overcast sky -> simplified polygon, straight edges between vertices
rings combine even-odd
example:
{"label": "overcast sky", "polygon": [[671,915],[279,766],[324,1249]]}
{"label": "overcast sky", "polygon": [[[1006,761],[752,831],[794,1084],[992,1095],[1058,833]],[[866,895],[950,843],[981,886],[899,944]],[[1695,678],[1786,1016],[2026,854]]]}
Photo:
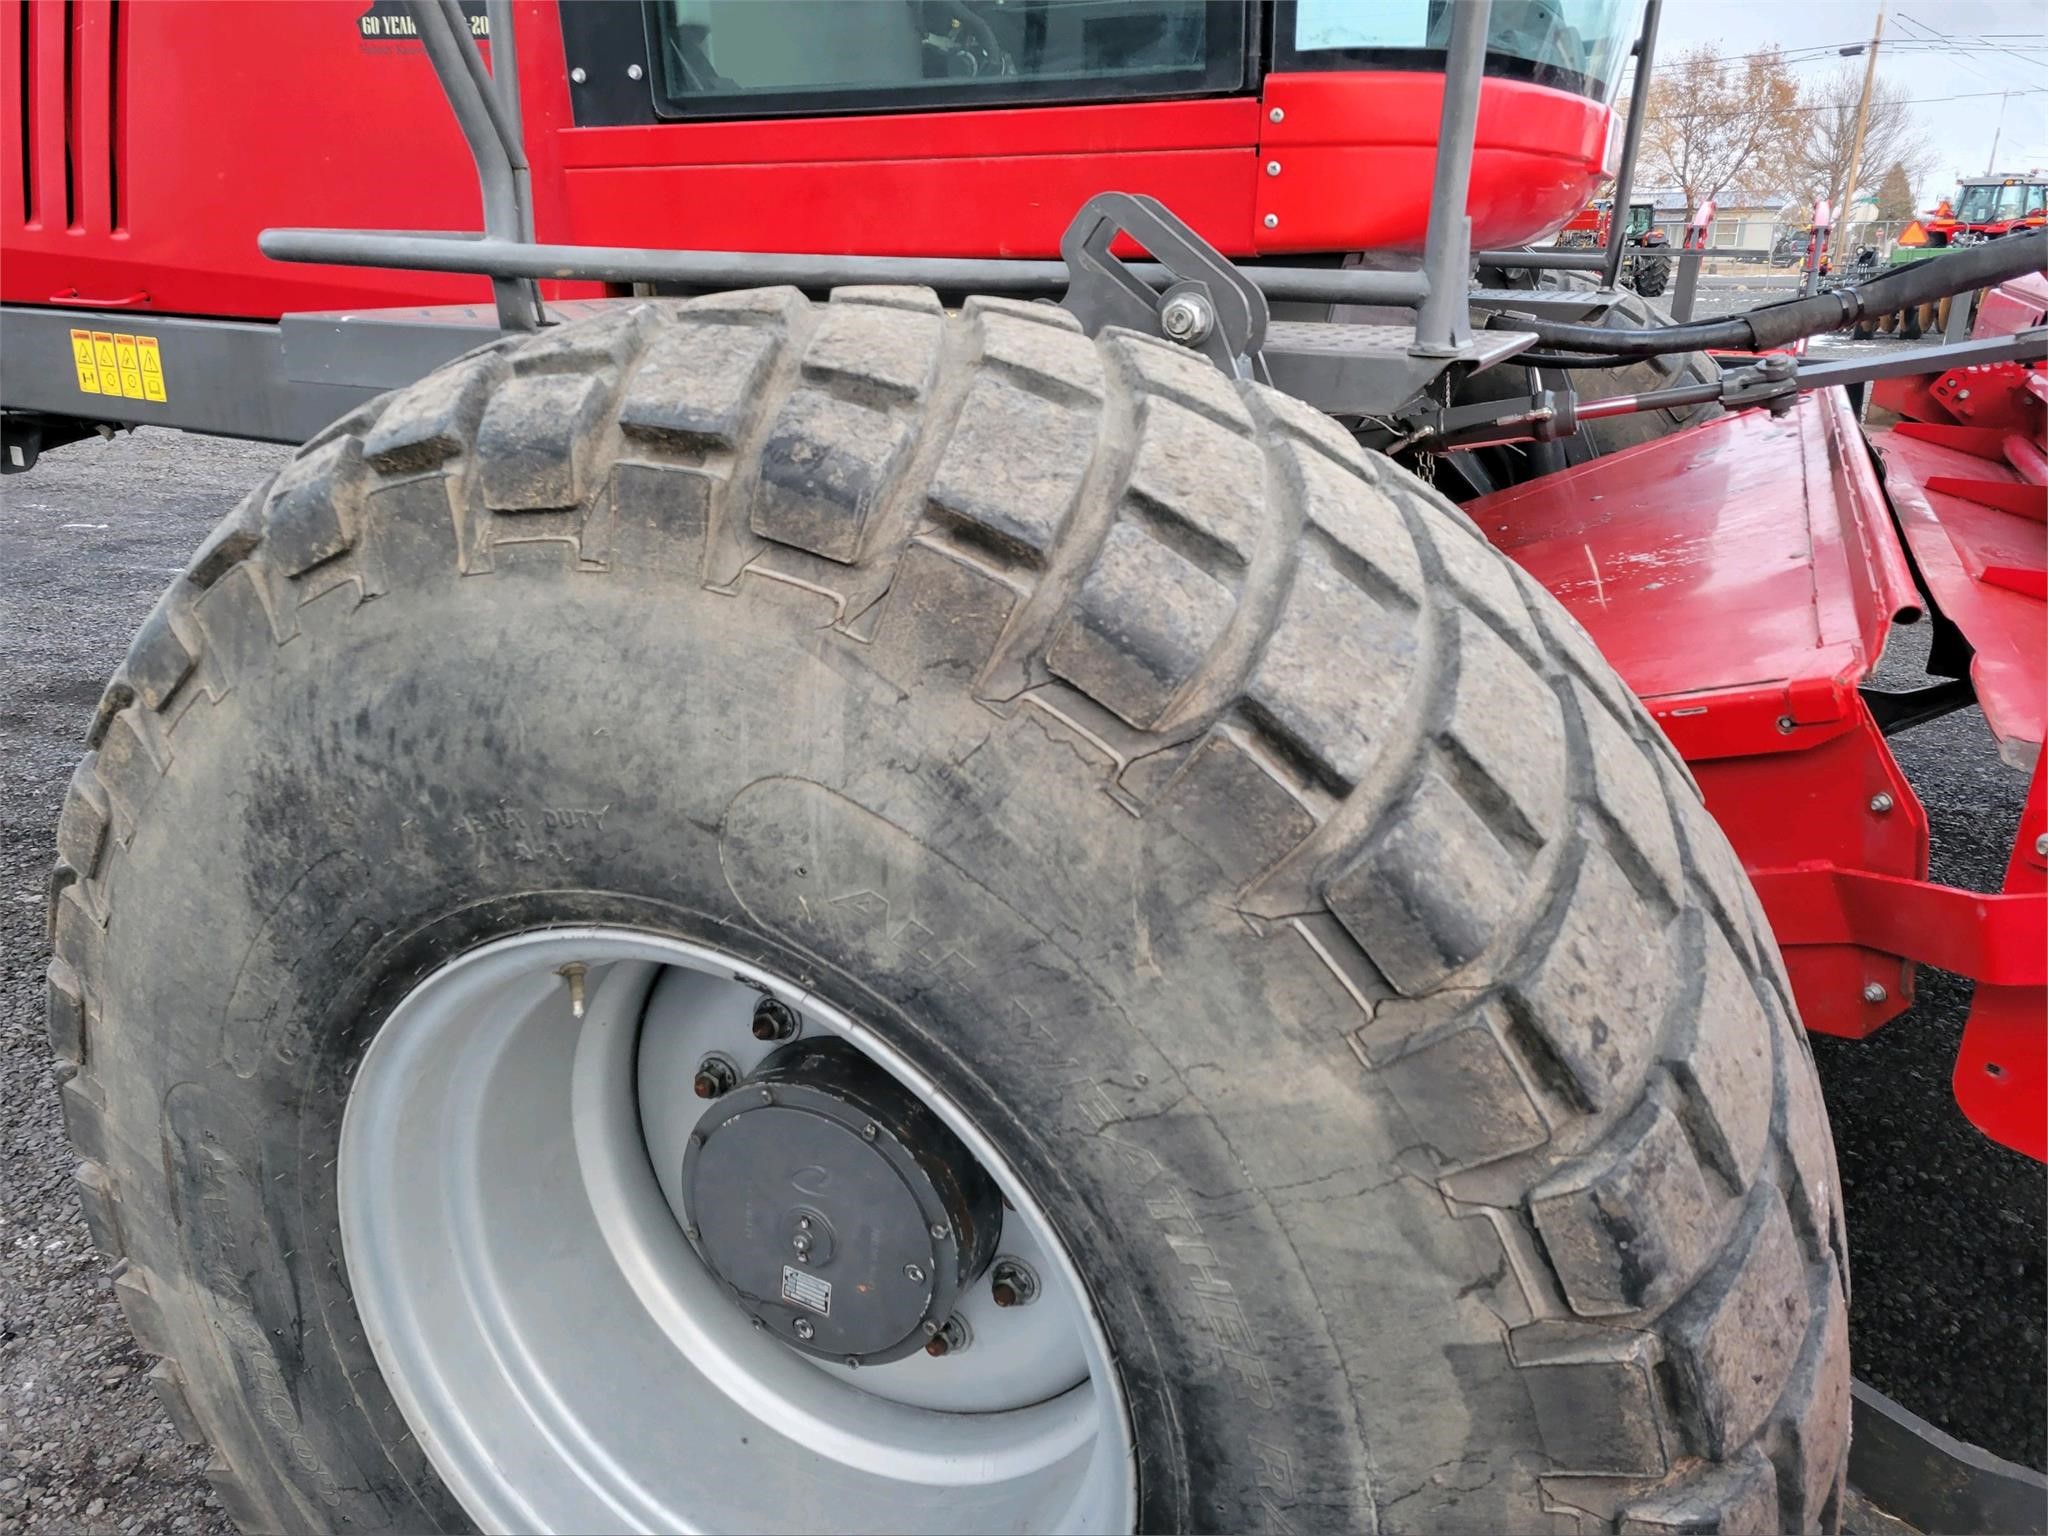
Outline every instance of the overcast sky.
{"label": "overcast sky", "polygon": [[[2000,93],[2007,90],[1995,169],[2048,169],[2048,3],[2028,0],[1887,0],[1878,74],[1907,89],[1917,120],[1934,151],[1929,169],[1916,187],[1924,207],[1952,191],[1958,176],[1983,174],[2001,109]],[[1666,0],[1657,47],[1661,57],[1704,42],[1736,54],[1778,45],[1789,55],[1808,60],[1793,66],[1801,79],[1815,79],[1848,62],[1861,68],[1863,58],[1814,57],[1815,51],[1869,41],[1878,8],[1875,0]]]}

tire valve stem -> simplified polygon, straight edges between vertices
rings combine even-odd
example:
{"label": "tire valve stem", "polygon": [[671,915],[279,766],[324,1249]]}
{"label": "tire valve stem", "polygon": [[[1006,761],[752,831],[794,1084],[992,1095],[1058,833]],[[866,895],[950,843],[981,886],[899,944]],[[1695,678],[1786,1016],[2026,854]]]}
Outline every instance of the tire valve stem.
{"label": "tire valve stem", "polygon": [[569,992],[571,1013],[574,1019],[581,1020],[585,1015],[585,981],[588,969],[582,962],[570,962],[558,968],[558,972],[567,982]]}

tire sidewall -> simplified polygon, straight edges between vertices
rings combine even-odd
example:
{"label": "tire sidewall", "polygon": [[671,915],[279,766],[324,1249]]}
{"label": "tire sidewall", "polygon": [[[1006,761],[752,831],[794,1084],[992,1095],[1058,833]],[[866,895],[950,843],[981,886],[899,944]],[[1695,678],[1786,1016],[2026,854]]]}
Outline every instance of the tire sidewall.
{"label": "tire sidewall", "polygon": [[[179,723],[176,756],[110,892],[134,957],[176,948],[171,964],[112,966],[103,1009],[127,1050],[102,1074],[135,1187],[164,1186],[165,1201],[130,1200],[131,1250],[174,1284],[169,1313],[205,1335],[183,1358],[229,1457],[287,1524],[459,1528],[466,1523],[389,1395],[349,1294],[334,1175],[349,1080],[383,1020],[421,976],[493,938],[566,922],[615,925],[714,947],[808,985],[876,1030],[968,1111],[1050,1212],[1110,1335],[1137,1434],[1143,1529],[1245,1529],[1279,1520],[1363,1527],[1373,1519],[1364,1448],[1341,1359],[1357,1342],[1324,1309],[1285,1222],[1246,1170],[1284,1157],[1310,1187],[1372,1158],[1371,1128],[1387,1119],[1328,1015],[1329,991],[1223,907],[1217,872],[1181,837],[1132,821],[1044,730],[845,664],[850,645],[744,604],[667,599],[662,617],[625,623],[631,580],[593,596],[540,563],[493,579],[303,610],[301,643]],[[669,675],[684,657],[696,667],[687,710],[619,710],[635,679]],[[611,626],[614,653],[565,664],[549,636]],[[1280,1076],[1232,1114],[1209,1103],[1261,1060]],[[1139,899],[1155,963],[1147,975],[1107,935],[1129,928]],[[1283,1099],[1294,1122],[1247,1155],[1242,1127]],[[1321,1087],[1287,1082],[1287,1064],[1314,1064]]]}

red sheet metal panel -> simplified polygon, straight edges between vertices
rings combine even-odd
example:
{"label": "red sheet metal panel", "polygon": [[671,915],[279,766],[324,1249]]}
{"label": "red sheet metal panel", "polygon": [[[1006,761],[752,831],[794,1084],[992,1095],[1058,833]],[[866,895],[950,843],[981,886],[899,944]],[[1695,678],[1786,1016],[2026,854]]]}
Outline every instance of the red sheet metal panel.
{"label": "red sheet metal panel", "polygon": [[1958,493],[1957,482],[2005,485],[2016,494],[2030,488],[2004,453],[2011,435],[1982,429],[1909,423],[1871,436],[1886,465],[1887,489],[1932,600],[1962,631],[1976,652],[1970,669],[1981,706],[2006,760],[2023,769],[2033,766],[2048,728],[2048,601],[2044,601],[2043,570],[2048,564],[2048,527],[2028,513],[1989,505],[1976,493]]}
{"label": "red sheet metal panel", "polygon": [[[2035,985],[1978,985],[1954,1069],[1953,1087],[1958,1103],[1972,1123],[1995,1140],[2038,1159],[2048,1159],[2048,992],[2037,980]],[[2048,783],[2048,760],[2037,760],[2003,887],[2008,899],[2027,898],[2048,903]],[[2036,953],[2048,941],[2037,919],[2031,937]]]}
{"label": "red sheet metal panel", "polygon": [[1808,395],[1782,420],[1758,411],[1733,415],[1474,502],[1467,509],[1491,538],[1566,604],[1691,760],[1786,749],[1849,728],[1861,707],[1855,690],[1881,651],[1891,621],[1917,612],[1918,600],[1860,432],[1839,390]]}

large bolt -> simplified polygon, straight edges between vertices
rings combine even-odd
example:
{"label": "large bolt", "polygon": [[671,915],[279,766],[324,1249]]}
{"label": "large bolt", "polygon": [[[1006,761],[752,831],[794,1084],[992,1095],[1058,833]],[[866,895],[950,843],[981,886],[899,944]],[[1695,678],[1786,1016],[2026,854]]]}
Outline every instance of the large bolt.
{"label": "large bolt", "polygon": [[1880,792],[1870,797],[1869,808],[1873,813],[1880,814],[1887,813],[1893,809],[1895,803],[1893,797],[1888,793]]}
{"label": "large bolt", "polygon": [[765,1042],[784,1041],[798,1033],[799,1023],[795,1013],[778,999],[763,996],[754,1008],[751,1031],[755,1039]]}
{"label": "large bolt", "polygon": [[997,1306],[1005,1308],[1028,1305],[1037,1299],[1040,1288],[1038,1278],[1030,1267],[1014,1257],[998,1256],[991,1269],[991,1295]]}
{"label": "large bolt", "polygon": [[1887,989],[1881,982],[1871,981],[1862,988],[1862,997],[1865,1002],[1873,1005],[1883,1003],[1890,997]]}
{"label": "large bolt", "polygon": [[814,1326],[809,1320],[802,1318],[797,1318],[793,1325],[793,1332],[797,1338],[807,1341],[813,1339],[815,1332]]}
{"label": "large bolt", "polygon": [[1206,339],[1213,329],[1215,317],[1213,307],[1204,296],[1190,291],[1175,296],[1160,310],[1161,329],[1169,339],[1184,345],[1195,345]]}
{"label": "large bolt", "polygon": [[959,1353],[968,1348],[972,1341],[971,1332],[963,1319],[956,1315],[947,1320],[943,1326],[929,1338],[925,1346],[925,1353],[935,1358]]}
{"label": "large bolt", "polygon": [[737,1082],[737,1075],[731,1063],[721,1056],[711,1055],[703,1059],[693,1081],[694,1092],[702,1099],[714,1099],[731,1090]]}

